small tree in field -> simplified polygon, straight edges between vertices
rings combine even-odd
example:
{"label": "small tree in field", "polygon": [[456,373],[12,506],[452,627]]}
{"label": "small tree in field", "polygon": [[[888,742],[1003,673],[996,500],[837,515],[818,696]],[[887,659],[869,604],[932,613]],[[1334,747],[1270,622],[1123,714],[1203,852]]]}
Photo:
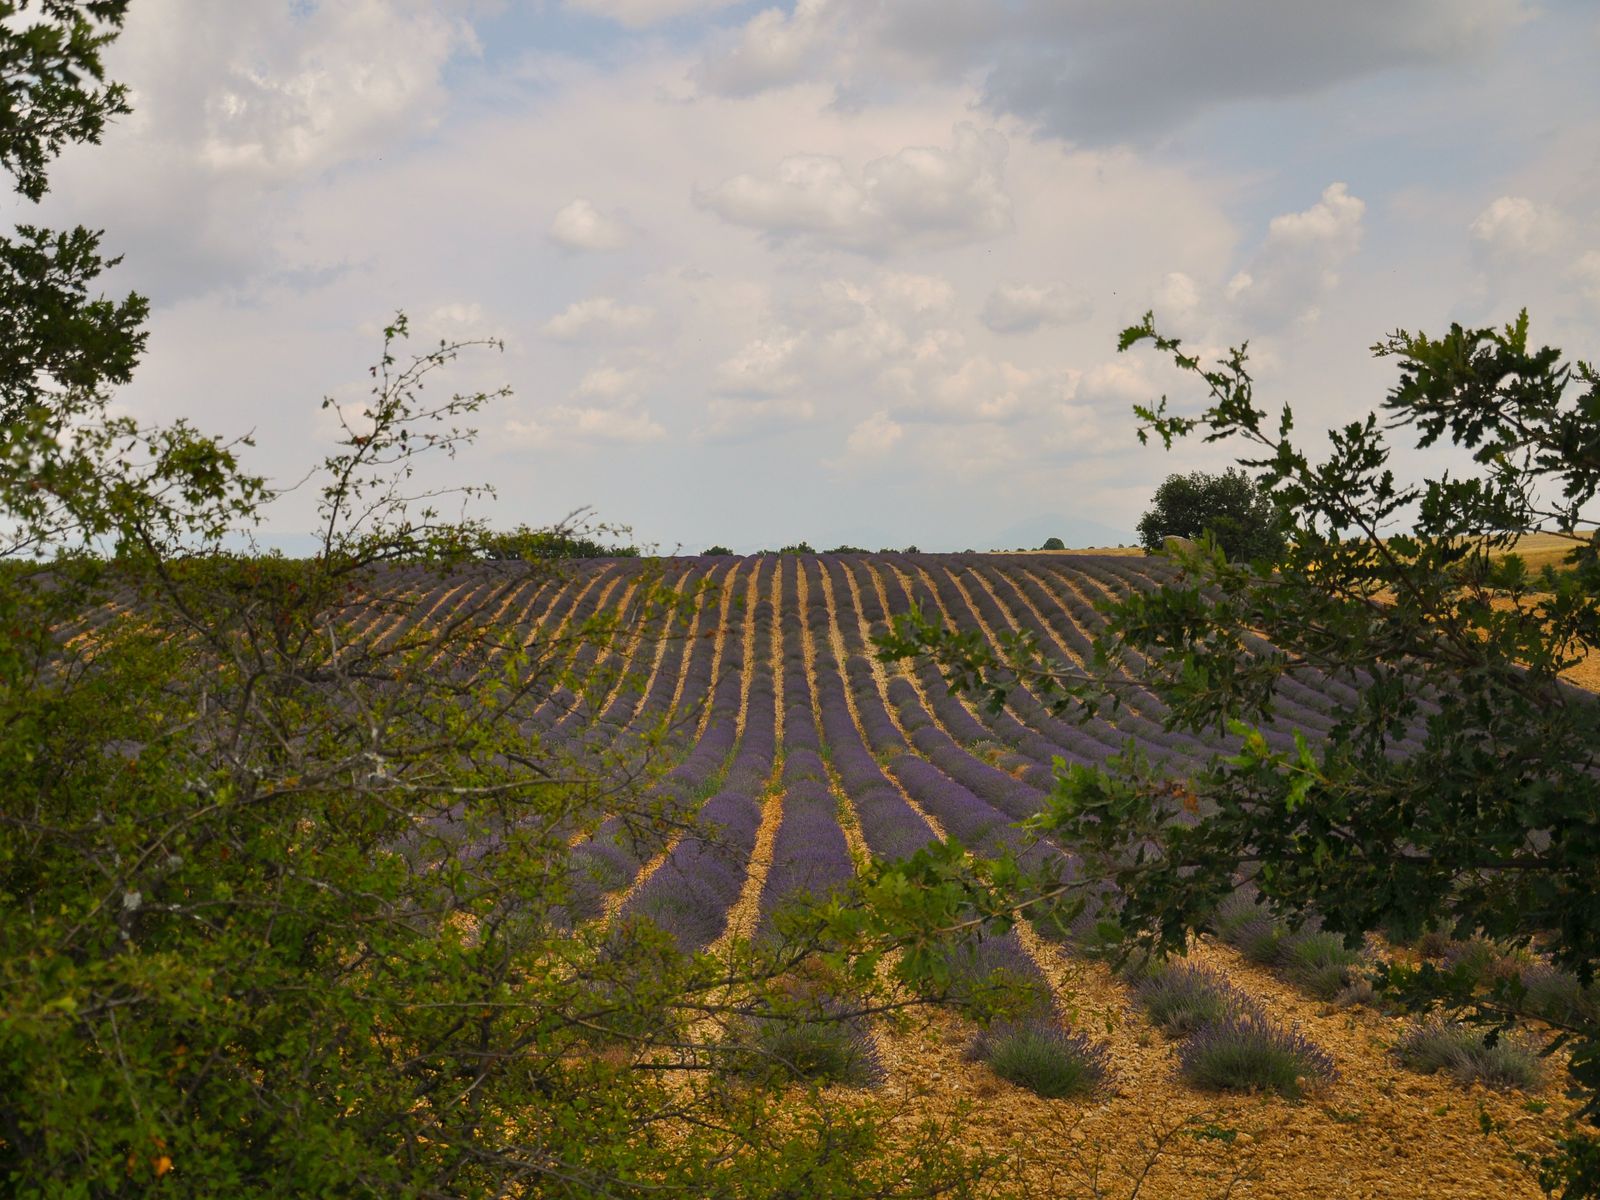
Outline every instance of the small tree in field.
{"label": "small tree in field", "polygon": [[1142,546],[1152,552],[1162,549],[1168,537],[1196,540],[1209,533],[1230,560],[1276,559],[1284,547],[1281,517],[1271,499],[1261,494],[1244,472],[1231,468],[1219,476],[1198,472],[1170,475],[1156,491],[1152,508],[1143,515],[1137,527]]}

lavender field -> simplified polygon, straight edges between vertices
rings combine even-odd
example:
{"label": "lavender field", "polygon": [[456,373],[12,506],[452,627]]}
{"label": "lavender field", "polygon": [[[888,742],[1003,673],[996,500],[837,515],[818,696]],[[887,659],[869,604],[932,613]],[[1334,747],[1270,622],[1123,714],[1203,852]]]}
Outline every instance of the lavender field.
{"label": "lavender field", "polygon": [[[516,717],[531,762],[591,763],[594,781],[549,830],[569,867],[555,938],[610,939],[652,928],[686,954],[738,952],[740,938],[783,949],[785,905],[840,890],[861,872],[950,838],[980,856],[1007,854],[1085,885],[1094,904],[1070,921],[1039,913],[951,953],[951,985],[935,1007],[913,997],[920,1024],[856,1014],[838,1032],[844,1068],[814,1077],[864,1098],[963,1126],[985,1152],[1016,1156],[1042,1194],[1057,1194],[1055,1170],[1093,1176],[1085,1145],[1134,1175],[1097,1195],[1273,1195],[1472,1196],[1537,1194],[1523,1163],[1550,1145],[1569,1106],[1552,1097],[1560,1071],[1537,1058],[1554,1026],[1595,1004],[1595,993],[1536,954],[1435,931],[1404,947],[1374,934],[1356,948],[1314,925],[1289,929],[1240,886],[1178,960],[1127,964],[1107,955],[1094,905],[1116,905],[1114,887],[1086,877],[1072,846],[1030,839],[1018,826],[1045,806],[1062,764],[1101,764],[1133,745],[1179,780],[1229,743],[1169,730],[1161,700],[1124,675],[1120,708],[1086,721],[1055,713],[1043,697],[1017,685],[997,713],[952,693],[928,661],[879,662],[873,639],[910,608],[989,642],[1024,631],[1058,664],[1085,665],[1109,598],[1154,586],[1175,569],[1163,559],[1104,555],[755,555],[544,563],[478,562],[446,572],[394,567],[340,613],[345,642],[424,655],[427,670],[483,681],[497,656],[542,699]],[[1402,1018],[1379,1005],[1365,973],[1383,957],[1521,980],[1533,1020],[1496,1042],[1467,1027]],[[1359,685],[1306,670],[1284,679],[1265,739],[1281,749],[1328,732]],[[488,862],[496,833],[465,833],[447,812],[429,819],[430,871],[448,854]],[[975,990],[1003,979],[1013,1000],[1002,1019],[971,1001]],[[1408,1173],[1404,1156],[1424,1145],[1434,1172]],[[748,1030],[734,1026],[706,1035],[708,1044],[737,1045]],[[114,606],[85,622],[82,633],[113,621]],[[1264,1190],[1235,1192],[1225,1183],[1249,1178]],[[796,1043],[767,1052],[795,1058]]]}
{"label": "lavender field", "polygon": [[[821,555],[583,560],[554,577],[509,564],[475,567],[469,576],[420,582],[402,577],[366,635],[379,643],[468,611],[553,658],[563,680],[529,732],[550,742],[614,750],[665,728],[665,748],[653,747],[657,794],[680,819],[645,831],[606,820],[574,846],[583,885],[569,915],[576,922],[647,916],[692,952],[733,934],[761,934],[784,901],[797,894],[823,895],[872,857],[903,858],[934,839],[954,838],[976,853],[1018,852],[1026,862],[1054,856],[1070,871],[1070,848],[1026,843],[1016,824],[1039,810],[1059,764],[1100,764],[1133,742],[1176,776],[1227,744],[1165,729],[1163,703],[1143,688],[1126,689],[1116,714],[1080,722],[1057,714],[1026,687],[1015,688],[999,714],[951,693],[931,663],[879,663],[871,639],[911,606],[986,639],[1024,630],[1056,661],[1082,665],[1104,620],[1095,606],[1128,589],[1148,587],[1172,569],[1163,560],[1107,555]],[[1329,728],[1351,687],[1308,671],[1283,685],[1268,743],[1290,748],[1296,729],[1313,737]],[[564,639],[577,648],[562,660]]]}

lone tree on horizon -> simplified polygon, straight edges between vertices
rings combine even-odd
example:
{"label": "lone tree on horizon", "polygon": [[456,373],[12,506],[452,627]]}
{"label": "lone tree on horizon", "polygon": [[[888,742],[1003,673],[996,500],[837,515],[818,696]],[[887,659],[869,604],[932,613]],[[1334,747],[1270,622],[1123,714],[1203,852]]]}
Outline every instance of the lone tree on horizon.
{"label": "lone tree on horizon", "polygon": [[1152,508],[1143,515],[1137,527],[1141,542],[1148,552],[1159,550],[1167,537],[1198,538],[1209,531],[1231,562],[1279,558],[1285,547],[1282,519],[1276,507],[1241,470],[1231,468],[1219,476],[1202,472],[1170,475],[1155,492]]}

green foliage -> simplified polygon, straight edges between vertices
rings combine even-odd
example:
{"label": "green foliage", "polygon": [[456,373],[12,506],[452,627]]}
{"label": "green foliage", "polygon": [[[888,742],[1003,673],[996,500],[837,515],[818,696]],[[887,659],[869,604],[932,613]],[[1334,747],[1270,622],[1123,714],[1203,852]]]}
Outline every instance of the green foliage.
{"label": "green foliage", "polygon": [[[58,232],[19,222],[12,237],[0,237],[0,443],[48,418],[64,393],[93,391],[105,384],[126,382],[143,348],[147,301],[135,294],[116,302],[89,294],[96,279],[118,261],[99,254],[100,234],[81,227]],[[27,201],[38,202],[48,190],[47,166],[70,143],[98,143],[106,121],[128,112],[124,86],[104,83],[100,53],[124,21],[128,0],[75,3],[46,0],[35,13],[14,2],[0,4],[0,162]]]}
{"label": "green foliage", "polygon": [[1067,549],[1065,544],[1061,538],[1057,537],[1049,537],[1043,544],[1041,549],[1047,551],[1059,551]]}
{"label": "green foliage", "polygon": [[780,549],[779,554],[788,555],[792,555],[815,554],[817,552],[806,542],[802,541],[794,544],[785,546]]}
{"label": "green foliage", "polygon": [[[1237,745],[1182,782],[1197,820],[1174,820],[1173,781],[1132,750],[1102,769],[1071,766],[1034,831],[1073,847],[1126,898],[1118,919],[1131,946],[1180,948],[1247,873],[1271,916],[1297,926],[1315,913],[1329,932],[1355,937],[1380,927],[1404,942],[1435,926],[1521,948],[1535,942],[1587,988],[1600,961],[1600,922],[1592,871],[1600,856],[1600,704],[1560,678],[1600,645],[1600,543],[1588,512],[1600,490],[1600,372],[1529,341],[1527,314],[1502,329],[1452,327],[1442,339],[1397,330],[1373,349],[1399,367],[1383,410],[1331,431],[1327,457],[1314,461],[1297,443],[1290,408],[1271,416],[1256,404],[1244,346],[1207,366],[1147,320],[1122,334],[1123,350],[1148,342],[1204,387],[1209,401],[1196,416],[1173,414],[1166,399],[1138,408],[1142,437],[1237,439],[1248,448],[1239,463],[1284,521],[1289,543],[1278,562],[1243,565],[1210,541],[1169,551],[1175,574],[1111,603],[1092,669],[1051,661],[1025,636],[985,649],[916,612],[900,619],[880,654],[930,653],[955,689],[1001,704],[1020,678],[1062,712],[1114,712],[1129,678],[1164,701],[1174,729],[1232,732]],[[1545,1182],[1574,1197],[1600,1195],[1600,1027],[1591,1011],[1562,1026],[1584,1107],[1560,1153],[1543,1164]],[[1481,978],[1432,964],[1387,967],[1387,996],[1420,1009],[1442,1001],[1493,1023],[1518,1010],[1516,970]],[[1336,723],[1289,749],[1270,746],[1257,727],[1279,712],[1279,683],[1311,669],[1327,677]],[[1561,569],[1532,574],[1511,551],[1521,535],[1554,528],[1570,547]],[[1442,467],[1414,484],[1392,466],[1390,437],[1409,433],[1420,464],[1437,452]]]}
{"label": "green foliage", "polygon": [[1163,549],[1168,537],[1193,540],[1209,534],[1230,560],[1274,560],[1283,553],[1284,539],[1281,517],[1270,497],[1261,494],[1243,472],[1232,468],[1219,476],[1198,472],[1171,475],[1156,489],[1152,508],[1143,515],[1137,527],[1141,543],[1150,553]]}
{"label": "green foliage", "polygon": [[704,556],[732,556],[734,552],[730,549],[719,544],[711,547],[702,552]]}
{"label": "green foliage", "polygon": [[614,557],[638,557],[641,551],[633,545],[607,543],[592,535],[596,533],[627,533],[626,530],[596,529],[574,524],[570,519],[553,528],[535,529],[522,524],[510,531],[486,531],[477,536],[477,551],[480,556],[491,561],[533,561]]}
{"label": "green foliage", "polygon": [[825,552],[829,554],[866,554],[871,552],[863,548],[846,544],[842,544]]}

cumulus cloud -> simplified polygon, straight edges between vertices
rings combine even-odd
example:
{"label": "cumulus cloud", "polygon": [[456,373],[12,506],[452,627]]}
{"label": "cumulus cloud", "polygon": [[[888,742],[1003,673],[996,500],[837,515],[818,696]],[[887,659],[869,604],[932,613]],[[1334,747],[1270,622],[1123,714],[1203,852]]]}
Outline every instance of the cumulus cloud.
{"label": "cumulus cloud", "polygon": [[1246,268],[1231,279],[1226,294],[1256,322],[1284,324],[1297,319],[1316,319],[1322,299],[1338,285],[1340,268],[1352,257],[1360,245],[1365,202],[1349,194],[1346,184],[1336,181],[1324,190],[1318,203],[1307,210],[1273,217],[1264,241]]}
{"label": "cumulus cloud", "polygon": [[[718,365],[714,378],[720,395],[769,404],[768,413],[781,410],[775,402],[825,395],[858,396],[900,428],[913,424],[979,422],[1013,424],[1048,412],[1070,399],[1077,375],[1067,368],[1020,365],[971,345],[963,332],[954,288],[942,277],[880,270],[864,278],[833,278],[780,303],[752,339]],[[890,436],[888,426],[869,423],[861,438]]]}
{"label": "cumulus cloud", "polygon": [[880,270],[868,279],[829,279],[788,298],[763,322],[756,335],[720,363],[715,372],[716,389],[723,394],[751,397],[788,395],[806,387],[839,387],[868,382],[874,386],[899,387],[894,375],[919,363],[943,358],[942,345],[960,336],[946,324],[954,312],[954,292],[948,281],[936,277]]}
{"label": "cumulus cloud", "polygon": [[1168,314],[1174,319],[1182,320],[1196,313],[1200,303],[1200,289],[1195,280],[1185,272],[1169,272],[1164,277],[1154,296],[1159,313]]}
{"label": "cumulus cloud", "polygon": [[[168,20],[132,32],[124,51],[147,60],[137,70],[146,79],[135,106],[154,125],[188,134],[203,163],[217,170],[247,172],[280,185],[289,176],[319,170],[435,123],[445,106],[441,74],[446,63],[462,51],[476,52],[477,42],[459,5],[423,5],[401,0],[365,0],[211,10],[167,1]],[[158,62],[173,73],[161,78]],[[159,28],[159,38],[145,37]]]}
{"label": "cumulus cloud", "polygon": [[648,328],[654,319],[654,310],[648,307],[623,305],[611,297],[599,296],[576,302],[544,324],[540,330],[545,336],[560,342],[622,340],[636,336]]}
{"label": "cumulus cloud", "polygon": [[644,367],[604,362],[587,370],[569,394],[567,402],[540,409],[525,420],[511,419],[505,426],[508,436],[523,446],[546,447],[567,444],[641,444],[663,440],[667,429],[644,407],[643,396],[647,373]]}
{"label": "cumulus cloud", "polygon": [[865,458],[882,458],[904,438],[905,428],[883,411],[877,411],[856,425],[846,439],[846,453],[852,457]]}
{"label": "cumulus cloud", "polygon": [[1559,213],[1521,196],[1503,196],[1496,199],[1477,216],[1470,226],[1470,233],[1480,248],[1492,258],[1524,259],[1549,253],[1561,243],[1565,223]]}
{"label": "cumulus cloud", "polygon": [[182,0],[141,0],[122,35],[106,49],[106,76],[129,84],[134,113],[108,128],[104,145],[70,148],[55,171],[52,219],[108,228],[138,288],[167,303],[278,274],[294,285],[323,281],[350,266],[339,256],[301,257],[304,248],[281,228],[287,196],[342,167],[370,164],[436,126],[451,106],[444,73],[453,60],[478,54],[468,0],[391,0],[221,5]]}
{"label": "cumulus cloud", "polygon": [[1062,368],[1028,368],[983,354],[964,353],[958,345],[951,345],[949,354],[917,360],[888,374],[888,378],[901,386],[901,402],[897,409],[903,416],[938,421],[979,421],[1005,425],[1047,413],[1072,398],[1077,372]]}
{"label": "cumulus cloud", "polygon": [[1072,293],[1058,285],[1040,285],[1013,283],[998,285],[987,297],[980,313],[981,320],[992,331],[1000,333],[1029,333],[1048,325],[1067,325],[1087,319],[1093,312],[1092,302],[1085,296]]}
{"label": "cumulus cloud", "polygon": [[1151,400],[1154,387],[1140,360],[1119,359],[1098,364],[1083,373],[1075,390],[1074,399],[1082,406],[1127,414],[1135,404]]}
{"label": "cumulus cloud", "polygon": [[601,212],[589,199],[578,197],[556,212],[547,234],[557,244],[572,251],[606,251],[618,249],[627,242],[628,228],[618,217]]}
{"label": "cumulus cloud", "polygon": [[831,0],[798,0],[791,14],[779,8],[763,9],[736,31],[717,40],[705,54],[695,75],[698,81],[707,91],[729,96],[746,96],[804,79],[822,66],[839,15]]}
{"label": "cumulus cloud", "polygon": [[681,17],[709,14],[730,6],[739,0],[565,0],[565,6],[572,10],[606,18],[631,29],[640,29]]}
{"label": "cumulus cloud", "polygon": [[607,363],[587,371],[574,393],[575,397],[592,400],[612,401],[638,395],[643,373],[638,367],[618,368]]}
{"label": "cumulus cloud", "polygon": [[872,254],[889,254],[913,248],[967,243],[995,237],[1011,228],[1013,208],[1003,180],[1008,145],[1002,134],[963,123],[956,126],[951,147],[911,146],[869,162],[858,172],[851,171],[840,158],[824,155],[798,155],[783,159],[769,177],[742,174],[695,192],[695,203],[731,223],[758,230],[777,243],[796,237],[831,247]]}
{"label": "cumulus cloud", "polygon": [[760,337],[748,343],[717,366],[715,376],[717,390],[724,395],[758,396],[783,394],[800,386],[803,377],[797,361],[803,338],[797,334],[779,333]]}

